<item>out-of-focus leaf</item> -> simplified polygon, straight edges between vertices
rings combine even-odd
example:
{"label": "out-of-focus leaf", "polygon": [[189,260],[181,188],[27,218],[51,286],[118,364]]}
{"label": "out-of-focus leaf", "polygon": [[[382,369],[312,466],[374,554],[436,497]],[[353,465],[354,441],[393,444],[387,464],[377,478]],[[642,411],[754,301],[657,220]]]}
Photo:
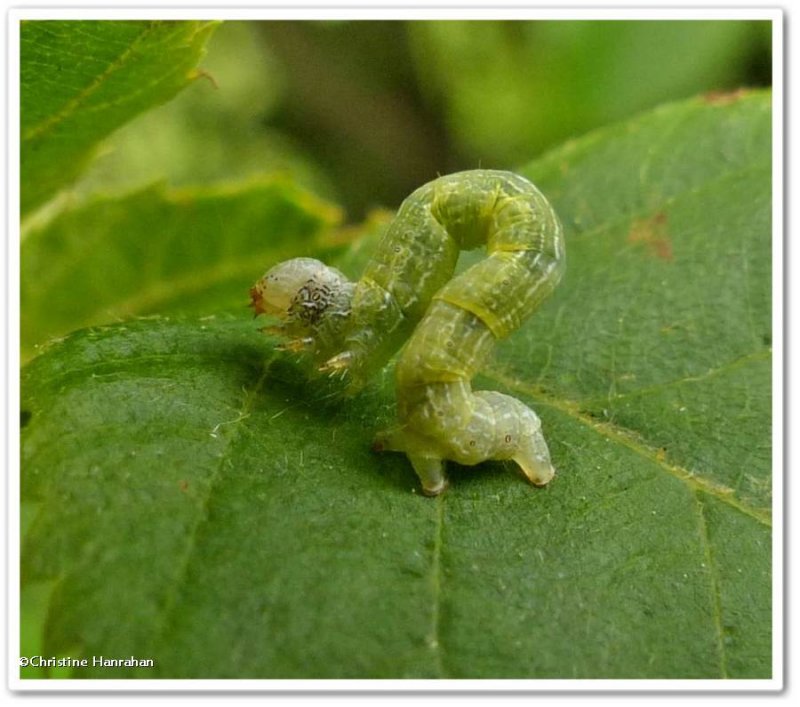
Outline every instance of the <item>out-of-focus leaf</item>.
{"label": "out-of-focus leaf", "polygon": [[421,82],[433,102],[444,110],[451,130],[466,150],[480,160],[494,159],[512,165],[550,145],[665,101],[689,96],[698,92],[736,87],[743,79],[752,51],[760,42],[762,31],[769,22],[727,21],[526,21],[504,22],[483,21],[417,22],[408,25]]}
{"label": "out-of-focus leaf", "polygon": [[268,125],[280,99],[286,82],[267,46],[259,40],[258,23],[226,21],[213,33],[203,61],[204,80],[195,81],[173,99],[137,117],[108,138],[75,190],[82,195],[98,192],[130,191],[163,179],[172,186],[193,186],[278,173],[326,197],[334,196],[335,191],[310,156]]}
{"label": "out-of-focus leaf", "polygon": [[48,21],[23,21],[21,28],[21,207],[23,214],[44,202],[75,179],[85,167],[95,147],[101,139],[142,111],[166,101],[200,74],[194,68],[203,55],[204,46],[216,23],[193,21],[172,22],[152,21]]}
{"label": "out-of-focus leaf", "polygon": [[255,180],[237,186],[175,190],[153,186],[122,198],[100,197],[62,213],[42,227],[32,230],[22,244],[21,265],[22,340],[25,349],[80,327],[153,312],[181,311],[209,314],[247,304],[247,290],[272,262],[293,255],[331,252],[319,237],[342,218],[339,210],[280,178]]}

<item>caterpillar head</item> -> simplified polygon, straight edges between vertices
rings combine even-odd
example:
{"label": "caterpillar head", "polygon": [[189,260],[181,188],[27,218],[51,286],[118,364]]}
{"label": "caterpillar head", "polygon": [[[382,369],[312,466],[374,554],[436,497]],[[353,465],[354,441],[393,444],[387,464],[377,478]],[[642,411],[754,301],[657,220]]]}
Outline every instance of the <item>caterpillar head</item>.
{"label": "caterpillar head", "polygon": [[313,346],[318,351],[335,347],[341,340],[341,334],[349,317],[353,290],[353,284],[337,269],[311,258],[296,258],[278,264],[269,270],[250,290],[251,304],[256,316],[263,314],[279,318],[280,325],[269,330]]}

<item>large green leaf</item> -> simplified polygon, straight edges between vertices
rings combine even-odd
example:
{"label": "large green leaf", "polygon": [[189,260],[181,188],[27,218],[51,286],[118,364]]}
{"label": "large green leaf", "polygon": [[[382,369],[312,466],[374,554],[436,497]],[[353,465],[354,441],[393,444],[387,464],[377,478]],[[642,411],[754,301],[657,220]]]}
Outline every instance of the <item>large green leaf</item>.
{"label": "large green leaf", "polygon": [[[596,418],[640,433],[653,448],[664,449],[671,461],[699,475],[719,491],[766,513],[771,505],[770,486],[771,450],[771,168],[770,95],[736,93],[667,108],[603,134],[602,143],[588,138],[522,170],[552,196],[570,231],[568,273],[553,304],[534,324],[546,337],[533,337],[529,331],[513,339],[503,372]],[[658,133],[647,129],[657,123]]]}
{"label": "large green leaf", "polygon": [[29,524],[23,543],[23,585],[38,604],[51,591],[43,631],[44,654],[151,657],[153,669],[75,668],[73,676],[136,677],[766,678],[771,676],[770,378],[770,96],[757,94],[675,104],[568,145],[522,171],[536,178],[564,217],[570,273],[540,313],[504,346],[478,386],[510,390],[540,411],[558,475],[548,487],[535,490],[503,463],[453,469],[449,492],[433,500],[414,492],[418,483],[404,457],[370,453],[371,437],[394,414],[390,372],[356,399],[336,402],[315,384],[303,384],[294,361],[277,357],[254,323],[231,313],[201,320],[155,318],[75,332],[31,362],[23,371],[23,499]]}
{"label": "large green leaf", "polygon": [[24,21],[21,26],[21,207],[23,214],[39,205],[73,180],[85,168],[94,148],[101,139],[142,111],[166,101],[200,74],[194,68],[202,56],[205,43],[215,26],[214,22],[112,21],[48,21]]}
{"label": "large green leaf", "polygon": [[341,219],[340,211],[280,178],[260,178],[235,186],[172,190],[156,185],[126,196],[99,197],[61,213],[45,225],[31,230],[22,245],[21,260],[22,343],[26,352],[50,338],[86,326],[154,312],[177,311],[207,314],[247,303],[247,289],[266,266],[305,249],[320,250],[319,236]]}

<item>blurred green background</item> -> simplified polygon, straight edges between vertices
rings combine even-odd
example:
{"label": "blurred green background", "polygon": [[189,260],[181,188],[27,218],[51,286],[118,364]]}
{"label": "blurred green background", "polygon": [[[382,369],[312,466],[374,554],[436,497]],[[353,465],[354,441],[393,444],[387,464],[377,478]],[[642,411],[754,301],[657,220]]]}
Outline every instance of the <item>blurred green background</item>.
{"label": "blurred green background", "polygon": [[477,167],[514,169],[559,143],[658,104],[700,93],[770,85],[771,73],[771,27],[767,21],[249,21],[223,23],[212,36],[202,68],[207,74],[169,103],[140,117],[114,135],[78,190],[103,192],[136,186],[164,177],[174,186],[232,179],[257,173],[286,172],[319,194],[345,206],[349,219],[356,222],[376,206],[396,207],[415,187],[439,174]]}

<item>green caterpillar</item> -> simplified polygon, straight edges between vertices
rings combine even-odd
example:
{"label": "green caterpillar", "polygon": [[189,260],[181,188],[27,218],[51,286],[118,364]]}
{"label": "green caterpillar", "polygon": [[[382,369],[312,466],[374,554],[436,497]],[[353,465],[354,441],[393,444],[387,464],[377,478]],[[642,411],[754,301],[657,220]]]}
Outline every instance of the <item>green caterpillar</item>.
{"label": "green caterpillar", "polygon": [[[290,339],[282,348],[310,353],[322,371],[347,374],[349,391],[356,392],[407,341],[396,368],[398,425],[376,438],[375,449],[405,452],[419,477],[425,494],[437,495],[447,488],[444,460],[473,465],[489,459],[513,459],[533,484],[544,485],[555,475],[537,414],[515,398],[492,391],[471,391],[471,380],[485,363],[496,341],[516,330],[558,284],[566,265],[562,227],[550,204],[533,184],[510,171],[474,170],[443,176],[417,189],[401,205],[359,281],[353,284],[339,271],[311,258],[298,258],[273,266],[250,291],[254,312],[277,316],[282,322],[265,330]],[[459,252],[487,245],[488,257],[453,278]]]}

